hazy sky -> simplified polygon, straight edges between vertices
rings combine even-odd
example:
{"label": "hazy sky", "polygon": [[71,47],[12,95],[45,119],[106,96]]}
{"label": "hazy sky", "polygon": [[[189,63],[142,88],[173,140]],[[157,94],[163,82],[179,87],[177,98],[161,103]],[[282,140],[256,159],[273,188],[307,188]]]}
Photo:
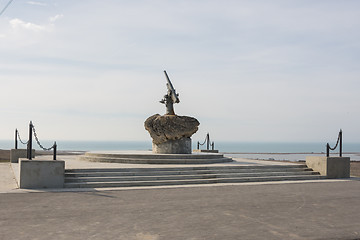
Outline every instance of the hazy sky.
{"label": "hazy sky", "polygon": [[[344,130],[344,141],[360,143],[360,1],[354,0],[263,0],[235,1],[205,0],[113,0],[57,0],[39,1],[15,0],[0,17],[0,139],[12,139],[16,127],[26,140],[28,122],[32,120],[41,139],[60,140],[152,140],[143,125],[146,118],[156,113],[165,114],[165,106],[159,103],[166,91],[165,78],[163,70],[167,71],[180,97],[180,104],[175,104],[175,112],[179,115],[195,116],[200,122],[199,131],[193,137],[193,141],[202,140],[208,131],[215,141],[295,141],[335,142],[339,128]],[[0,11],[9,1],[0,0]]]}

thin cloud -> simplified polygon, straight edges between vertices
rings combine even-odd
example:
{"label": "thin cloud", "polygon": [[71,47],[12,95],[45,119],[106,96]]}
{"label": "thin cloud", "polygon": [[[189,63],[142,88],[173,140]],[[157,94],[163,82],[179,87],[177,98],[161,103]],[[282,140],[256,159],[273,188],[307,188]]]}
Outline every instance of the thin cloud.
{"label": "thin cloud", "polygon": [[47,6],[47,4],[43,2],[28,1],[27,4],[41,6]]}
{"label": "thin cloud", "polygon": [[50,17],[49,21],[50,19],[50,23],[51,21],[52,23],[58,20],[59,19],[63,18],[65,16],[62,14],[58,14],[53,17]]}
{"label": "thin cloud", "polygon": [[11,20],[10,19],[10,24],[13,29],[25,29],[33,31],[38,32],[42,31],[47,30],[46,26],[38,25],[33,23],[21,21],[23,20],[16,18]]}

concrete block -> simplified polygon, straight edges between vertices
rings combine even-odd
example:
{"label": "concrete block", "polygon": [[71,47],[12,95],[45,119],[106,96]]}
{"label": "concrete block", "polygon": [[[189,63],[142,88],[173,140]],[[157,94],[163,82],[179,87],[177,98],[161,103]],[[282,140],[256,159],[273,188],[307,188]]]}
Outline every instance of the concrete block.
{"label": "concrete block", "polygon": [[311,168],[315,171],[319,172],[322,175],[327,177],[328,178],[349,178],[350,176],[350,157],[336,157],[316,156],[307,156],[306,159],[306,165],[310,168]]}
{"label": "concrete block", "polygon": [[[10,152],[10,162],[13,163],[18,163],[18,159],[21,158],[26,158],[27,156],[27,149],[11,149]],[[32,149],[32,157],[35,158],[35,151],[36,150]]]}
{"label": "concrete block", "polygon": [[22,188],[34,189],[39,188],[63,188],[64,182],[65,162],[60,160],[55,161],[53,160],[33,160],[23,159],[19,158],[19,170],[20,180],[19,187]]}

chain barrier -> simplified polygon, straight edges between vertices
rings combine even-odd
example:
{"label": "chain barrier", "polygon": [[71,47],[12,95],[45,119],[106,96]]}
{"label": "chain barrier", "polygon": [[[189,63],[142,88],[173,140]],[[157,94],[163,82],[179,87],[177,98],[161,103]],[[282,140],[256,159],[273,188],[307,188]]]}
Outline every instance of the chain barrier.
{"label": "chain barrier", "polygon": [[44,150],[44,151],[48,151],[54,149],[55,145],[55,143],[52,147],[48,148],[43,147],[38,138],[36,133],[34,125],[32,123],[32,127],[35,139],[40,148]]}
{"label": "chain barrier", "polygon": [[330,155],[330,150],[334,151],[338,146],[339,144],[339,156],[342,157],[342,131],[340,128],[340,131],[338,135],[337,141],[335,146],[332,148],[328,142],[326,146],[327,150],[327,157],[331,156]]}
{"label": "chain barrier", "polygon": [[20,136],[19,131],[15,131],[17,132],[18,139],[22,144],[27,145],[29,141],[25,142],[22,141]]}
{"label": "chain barrier", "polygon": [[200,149],[200,144],[201,146],[205,145],[206,142],[207,144],[207,150],[211,150],[209,148],[211,145],[213,151],[214,149],[214,142],[211,143],[209,133],[207,133],[205,140],[203,143],[200,143],[198,140],[197,145],[197,149]]}
{"label": "chain barrier", "polygon": [[[38,145],[42,150],[47,151],[54,149],[53,150],[53,160],[56,160],[57,146],[56,142],[54,142],[53,146],[49,147],[51,148],[46,148],[41,144],[39,140],[34,126],[32,123],[32,121],[30,121],[29,128],[29,139],[27,145],[27,158],[30,160],[32,160],[32,139],[33,134]],[[17,140],[16,142],[16,147],[17,145]]]}
{"label": "chain barrier", "polygon": [[202,145],[201,146],[205,145],[205,144],[207,141],[207,137],[206,137],[203,143],[198,142],[198,145]]}
{"label": "chain barrier", "polygon": [[340,137],[340,135],[338,135],[337,141],[335,146],[333,148],[331,147],[330,146],[329,144],[329,149],[334,151],[337,147],[339,143]]}

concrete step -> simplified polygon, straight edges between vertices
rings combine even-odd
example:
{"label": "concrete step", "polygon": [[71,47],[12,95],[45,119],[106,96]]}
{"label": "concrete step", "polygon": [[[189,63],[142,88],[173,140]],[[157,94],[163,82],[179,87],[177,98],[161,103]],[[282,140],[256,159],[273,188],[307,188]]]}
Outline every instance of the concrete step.
{"label": "concrete step", "polygon": [[205,164],[218,163],[229,162],[234,161],[230,158],[224,157],[224,154],[212,153],[206,153],[184,154],[155,154],[151,152],[146,151],[137,153],[115,152],[106,152],[89,152],[84,155],[80,157],[80,160],[96,162],[114,162],[121,163],[144,164]]}
{"label": "concrete step", "polygon": [[88,187],[89,188],[112,187],[149,186],[173,185],[194,184],[230,183],[243,182],[294,180],[309,180],[323,178],[316,172],[314,172],[303,164],[294,164],[292,165],[254,165],[241,166],[237,165],[215,166],[187,166],[132,168],[111,168],[89,169],[69,169],[65,170],[65,187],[70,188]]}
{"label": "concrete step", "polygon": [[250,165],[243,166],[239,165],[217,166],[205,166],[183,167],[162,167],[140,168],[99,168],[77,169],[66,169],[66,172],[70,173],[75,172],[138,172],[155,171],[153,170],[160,171],[176,171],[199,170],[225,170],[229,169],[242,170],[256,169],[254,170],[271,169],[305,169],[308,167],[304,164],[296,164],[292,165],[256,165],[254,166]]}
{"label": "concrete step", "polygon": [[175,159],[162,159],[154,158],[156,159],[140,158],[124,158],[116,157],[118,158],[106,157],[96,157],[84,156],[80,159],[92,162],[106,162],[119,163],[140,164],[206,164],[219,163],[232,162],[233,160],[229,158],[222,157],[214,158],[195,158]]}
{"label": "concrete step", "polygon": [[113,172],[114,171],[109,172],[101,171],[97,172],[93,171],[89,172],[72,172],[70,173],[66,172],[65,175],[66,178],[85,177],[116,177],[123,176],[121,177],[130,176],[151,176],[174,175],[192,175],[215,174],[232,174],[236,173],[240,174],[253,173],[281,172],[287,173],[294,172],[311,172],[310,169],[280,169],[282,170],[276,169],[266,169],[258,170],[254,169],[242,170],[225,169],[223,170],[200,170],[178,171],[145,171]]}
{"label": "concrete step", "polygon": [[294,172],[265,172],[243,173],[234,173],[220,174],[222,173],[214,174],[205,174],[187,175],[183,174],[175,175],[163,175],[129,176],[118,175],[114,176],[105,176],[107,177],[96,175],[98,176],[71,177],[67,177],[65,181],[66,183],[75,182],[110,182],[133,181],[137,181],[170,180],[177,180],[196,179],[200,179],[223,178],[253,177],[276,176],[293,176],[318,175],[318,172],[307,171],[309,172],[301,171],[302,172],[298,171]]}
{"label": "concrete step", "polygon": [[227,178],[202,179],[197,179],[175,180],[168,180],[146,181],[134,181],[112,182],[85,182],[69,183],[65,183],[64,188],[93,188],[116,187],[124,187],[147,186],[160,186],[173,185],[196,184],[204,184],[227,183],[254,182],[274,181],[297,180],[313,180],[325,178],[318,175],[298,175],[296,176],[281,176],[249,177]]}
{"label": "concrete step", "polygon": [[139,159],[176,159],[174,160],[181,159],[215,159],[221,157],[223,157],[223,154],[215,153],[204,153],[182,154],[156,154],[151,152],[147,152],[145,151],[142,153],[127,153],[117,152],[113,153],[107,152],[104,153],[100,152],[88,152],[82,157],[101,157],[118,158]]}
{"label": "concrete step", "polygon": [[177,170],[171,171],[169,168],[169,171],[158,171],[157,169],[141,171],[121,171],[117,172],[113,171],[107,171],[103,170],[99,171],[88,171],[90,172],[82,171],[78,172],[74,171],[65,173],[65,177],[105,177],[128,176],[150,176],[173,175],[190,175],[213,174],[223,174],[240,173],[238,174],[245,173],[243,174],[249,173],[284,172],[311,172],[311,169],[289,168],[291,169],[262,168],[264,169],[230,169],[208,170]]}

